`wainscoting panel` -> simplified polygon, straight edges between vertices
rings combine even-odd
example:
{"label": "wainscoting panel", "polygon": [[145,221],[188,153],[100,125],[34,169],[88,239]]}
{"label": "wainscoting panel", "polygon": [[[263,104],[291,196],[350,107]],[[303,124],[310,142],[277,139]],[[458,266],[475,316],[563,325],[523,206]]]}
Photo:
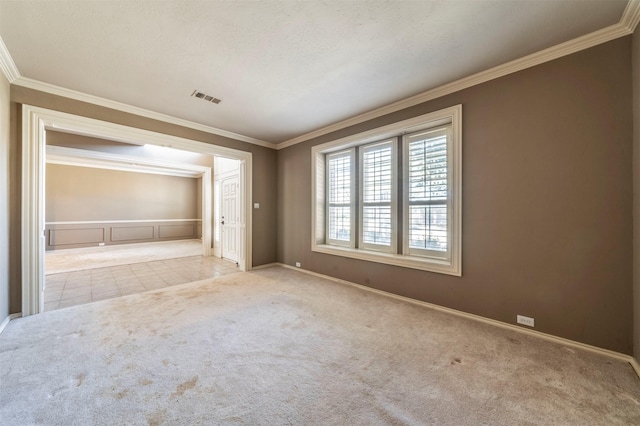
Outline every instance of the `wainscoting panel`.
{"label": "wainscoting panel", "polygon": [[155,234],[154,230],[155,226],[141,226],[119,227],[111,226],[111,241],[116,242],[138,240],[153,240]]}
{"label": "wainscoting panel", "polygon": [[194,238],[196,234],[195,231],[195,224],[190,224],[186,225],[162,225],[158,226],[159,237],[162,239],[165,238]]}
{"label": "wainscoting panel", "polygon": [[89,244],[94,245],[104,241],[104,228],[101,227],[97,228],[62,229],[52,229],[48,235],[48,245],[55,246],[65,246],[81,244]]}
{"label": "wainscoting panel", "polygon": [[149,220],[98,222],[54,222],[45,224],[46,242],[47,240],[46,250],[62,249],[133,243],[200,238],[198,231],[201,227],[201,219],[186,219],[184,220]]}

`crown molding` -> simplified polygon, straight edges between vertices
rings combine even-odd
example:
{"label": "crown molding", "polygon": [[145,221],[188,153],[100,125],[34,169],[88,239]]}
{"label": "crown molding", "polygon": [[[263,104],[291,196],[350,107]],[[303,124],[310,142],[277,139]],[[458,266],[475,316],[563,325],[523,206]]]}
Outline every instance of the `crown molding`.
{"label": "crown molding", "polygon": [[0,38],[0,67],[6,78],[8,79],[9,83],[13,83],[15,81],[20,78],[20,74],[8,50],[1,37]]}
{"label": "crown molding", "polygon": [[21,75],[1,37],[0,38],[0,67],[10,84],[36,90],[43,92],[113,109],[152,119],[169,123],[245,142],[269,148],[275,148],[275,144],[224,130],[160,113],[77,91],[21,76]]}
{"label": "crown molding", "polygon": [[229,138],[269,148],[282,149],[316,137],[373,119],[404,109],[529,68],[584,50],[633,33],[640,22],[640,0],[629,0],[621,18],[618,23],[594,32],[492,68],[404,99],[279,143],[272,143],[183,119],[107,99],[35,80],[21,76],[6,46],[0,36],[0,67],[11,84],[109,108]]}
{"label": "crown molding", "polygon": [[630,0],[619,23],[543,50],[506,63],[424,92],[394,103],[373,110],[277,144],[275,148],[279,150],[328,133],[335,131],[395,112],[435,99],[532,67],[581,51],[633,33],[633,32],[640,19],[640,0]]}
{"label": "crown molding", "polygon": [[24,77],[19,77],[11,83],[15,85],[47,93],[88,103],[101,106],[128,113],[201,131],[273,149],[276,146],[272,143],[253,138],[217,128],[205,125],[138,107],[96,96],[73,90],[32,79]]}
{"label": "crown molding", "polygon": [[630,32],[630,34],[634,32],[637,26],[640,21],[640,0],[629,0],[621,19],[620,24],[627,28]]}

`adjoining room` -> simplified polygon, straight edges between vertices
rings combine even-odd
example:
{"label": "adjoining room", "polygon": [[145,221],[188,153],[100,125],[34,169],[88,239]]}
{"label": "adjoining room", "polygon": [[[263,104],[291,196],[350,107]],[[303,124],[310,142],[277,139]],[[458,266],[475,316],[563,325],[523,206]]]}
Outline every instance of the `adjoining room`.
{"label": "adjoining room", "polygon": [[[217,250],[218,256],[205,256],[202,220],[206,215],[203,203],[204,191],[211,193],[221,179],[234,178],[233,183],[238,184],[239,161],[226,158],[146,145],[142,146],[72,134],[50,131],[47,135],[45,184],[45,234],[46,242],[44,307],[45,311],[196,281],[238,271],[236,252],[226,248],[238,246],[232,219],[220,219],[219,196],[207,196],[214,203],[206,210],[216,212],[210,230],[227,244],[214,244],[226,250]],[[239,199],[225,197],[226,209],[237,206]],[[233,215],[239,208],[231,208]],[[203,179],[209,180],[204,186]]]}

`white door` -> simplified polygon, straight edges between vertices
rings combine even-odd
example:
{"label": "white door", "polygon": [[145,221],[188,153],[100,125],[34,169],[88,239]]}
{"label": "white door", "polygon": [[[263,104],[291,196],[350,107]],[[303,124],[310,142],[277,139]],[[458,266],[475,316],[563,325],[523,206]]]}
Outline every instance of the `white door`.
{"label": "white door", "polygon": [[238,200],[239,181],[238,176],[234,176],[222,179],[221,184],[222,205],[221,214],[221,256],[226,259],[238,262]]}

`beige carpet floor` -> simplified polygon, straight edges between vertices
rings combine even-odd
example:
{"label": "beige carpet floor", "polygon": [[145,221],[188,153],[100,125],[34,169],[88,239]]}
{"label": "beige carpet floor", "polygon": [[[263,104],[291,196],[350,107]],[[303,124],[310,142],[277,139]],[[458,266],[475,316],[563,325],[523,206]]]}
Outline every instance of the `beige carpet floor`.
{"label": "beige carpet floor", "polygon": [[166,241],[146,243],[127,244],[108,246],[47,251],[45,255],[45,275],[123,265],[182,257],[197,256],[202,254],[202,240],[188,240]]}
{"label": "beige carpet floor", "polygon": [[411,304],[280,267],[273,267],[55,311],[11,321],[0,338],[0,423],[10,425],[192,425],[196,424],[285,425],[640,425],[640,381],[628,363]]}

